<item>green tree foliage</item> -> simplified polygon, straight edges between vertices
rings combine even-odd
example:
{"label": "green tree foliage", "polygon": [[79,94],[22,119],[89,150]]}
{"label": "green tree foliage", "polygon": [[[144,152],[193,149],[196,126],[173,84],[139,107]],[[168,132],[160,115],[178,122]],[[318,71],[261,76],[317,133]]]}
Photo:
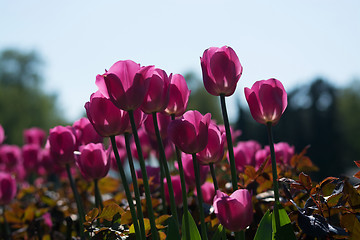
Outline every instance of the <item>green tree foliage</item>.
{"label": "green tree foliage", "polygon": [[64,120],[60,115],[56,106],[56,95],[50,95],[45,93],[41,88],[42,80],[40,68],[42,63],[37,53],[33,52],[22,52],[17,50],[10,49],[0,52],[0,124],[4,127],[7,138],[5,142],[9,144],[23,144],[23,130],[32,127],[40,127],[47,131],[50,128],[58,124],[63,124]]}
{"label": "green tree foliage", "polygon": [[217,123],[223,123],[220,107],[219,97],[214,96],[208,93],[204,87],[201,79],[193,73],[190,72],[184,75],[184,79],[185,78],[190,90],[191,90],[191,94],[189,98],[188,110],[196,110],[202,113],[202,114],[211,113],[212,119],[216,120]]}

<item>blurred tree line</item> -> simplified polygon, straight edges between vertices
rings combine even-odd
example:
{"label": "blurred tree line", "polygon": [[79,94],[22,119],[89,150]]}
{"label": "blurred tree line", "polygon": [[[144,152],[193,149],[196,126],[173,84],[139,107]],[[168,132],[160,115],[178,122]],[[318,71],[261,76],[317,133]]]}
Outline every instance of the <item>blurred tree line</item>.
{"label": "blurred tree line", "polygon": [[45,93],[42,88],[43,81],[41,69],[43,63],[37,53],[33,51],[25,52],[13,49],[7,49],[0,52],[0,123],[3,127],[5,131],[6,137],[5,143],[10,144],[17,144],[21,145],[23,142],[23,130],[32,127],[40,127],[46,131],[56,125],[66,122],[61,116],[56,104],[56,95]]}

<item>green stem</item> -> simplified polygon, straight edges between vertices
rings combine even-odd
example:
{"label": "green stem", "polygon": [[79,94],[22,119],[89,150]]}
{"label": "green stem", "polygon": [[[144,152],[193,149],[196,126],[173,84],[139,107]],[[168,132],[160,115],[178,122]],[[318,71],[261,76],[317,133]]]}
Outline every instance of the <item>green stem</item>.
{"label": "green stem", "polygon": [[142,239],[146,239],[146,233],[144,223],[144,219],[140,197],[140,194],[137,179],[132,156],[130,145],[130,133],[126,132],[125,132],[124,136],[125,138],[125,142],[128,160],[131,174],[135,196],[136,201],[136,205],[140,227],[142,238]]}
{"label": "green stem", "polygon": [[245,230],[241,230],[243,231],[235,232],[235,239],[241,240],[245,240]]}
{"label": "green stem", "polygon": [[272,166],[273,182],[273,186],[275,199],[274,210],[275,222],[277,231],[279,230],[280,226],[280,222],[278,204],[280,204],[279,197],[278,177],[277,173],[276,160],[275,156],[274,143],[272,133],[272,123],[268,121],[267,126],[268,138],[269,142],[271,157]]}
{"label": "green stem", "polygon": [[145,163],[143,156],[139,138],[138,136],[137,129],[135,123],[133,110],[129,110],[131,111],[128,111],[134,139],[136,146],[139,159],[140,166],[143,178],[143,182],[144,186],[146,201],[150,224],[151,227],[152,239],[157,240],[159,239],[158,233],[156,227],[155,219],[153,209],[152,202],[148,180]]}
{"label": "green stem", "polygon": [[81,239],[85,239],[84,232],[84,228],[83,224],[85,219],[85,212],[76,186],[71,173],[69,164],[66,164],[66,169],[71,187],[73,192],[77,207],[78,211],[79,221],[79,227],[80,235]]}
{"label": "green stem", "polygon": [[[163,179],[165,178],[165,174],[163,166],[163,162],[160,158],[159,160],[160,174],[160,180],[161,178],[160,185],[160,195],[162,200],[163,214],[167,214],[167,209],[165,193],[164,183]],[[161,156],[160,157],[161,159]]]}
{"label": "green stem", "polygon": [[198,163],[196,157],[196,153],[193,153],[192,156],[193,160],[193,164],[195,176],[197,193],[198,202],[200,214],[201,227],[202,239],[207,240],[207,231],[205,221],[203,206],[203,201],[201,189],[200,180],[200,175]]}
{"label": "green stem", "polygon": [[157,118],[157,114],[156,112],[152,113],[152,114],[154,126],[155,131],[157,140],[159,146],[160,160],[162,163],[164,170],[168,188],[170,200],[170,204],[171,212],[174,217],[177,227],[177,229],[179,229],[179,225],[177,211],[175,200],[174,192],[171,178],[169,169],[167,164],[165,152],[162,140],[159,129]]}
{"label": "green stem", "polygon": [[103,209],[103,205],[102,198],[98,185],[98,179],[94,179],[95,196],[95,204],[96,208]]}
{"label": "green stem", "polygon": [[217,181],[214,167],[214,163],[209,163],[210,170],[213,181],[215,192],[219,189]]}
{"label": "green stem", "polygon": [[129,205],[134,227],[136,238],[136,239],[140,240],[141,238],[140,231],[138,222],[135,208],[131,194],[129,188],[124,170],[122,166],[121,162],[116,143],[115,136],[110,136],[110,138],[113,150],[118,167],[120,175]]}
{"label": "green stem", "polygon": [[4,239],[6,240],[10,240],[11,238],[11,231],[8,223],[6,219],[5,212],[5,207],[3,204],[2,208],[3,212],[4,226],[5,229],[4,234]]}
{"label": "green stem", "polygon": [[229,122],[228,117],[225,100],[225,95],[223,94],[220,95],[221,106],[224,123],[225,128],[226,132],[227,143],[229,155],[230,164],[231,174],[232,181],[233,191],[236,191],[238,189],[237,182],[238,182],[236,168],[235,164],[233,147],[231,134]]}
{"label": "green stem", "polygon": [[[183,206],[183,210],[185,225],[185,232],[186,240],[190,240],[190,232],[189,219],[189,215],[187,199],[187,195],[186,184],[184,174],[183,166],[181,157],[181,153],[179,149],[175,146],[176,155],[178,164],[179,172],[181,183],[182,194]],[[171,115],[172,120],[175,120],[175,115]]]}

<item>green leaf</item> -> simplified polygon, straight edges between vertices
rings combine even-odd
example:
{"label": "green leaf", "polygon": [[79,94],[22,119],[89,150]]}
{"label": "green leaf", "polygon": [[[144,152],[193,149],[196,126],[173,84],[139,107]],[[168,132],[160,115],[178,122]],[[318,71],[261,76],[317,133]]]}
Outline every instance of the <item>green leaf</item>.
{"label": "green leaf", "polygon": [[274,214],[272,214],[272,223],[273,235],[273,239],[278,240],[296,240],[296,236],[295,236],[291,222],[285,209],[283,209],[282,205],[278,203],[275,204],[278,204],[280,221],[280,229],[277,230],[276,227]]}
{"label": "green leaf", "polygon": [[[190,238],[191,239],[186,239],[186,235],[184,234],[183,233],[182,240],[201,240],[201,237],[196,224],[190,213],[188,213],[189,218]],[[185,224],[182,224],[182,232],[185,233]],[[186,215],[183,215],[183,222],[185,222],[184,216]],[[168,238],[171,239],[173,238]]]}
{"label": "green leaf", "polygon": [[172,216],[167,220],[168,222],[168,226],[166,234],[167,237],[166,238],[167,240],[176,239],[178,238],[179,234],[175,220],[173,216]]}
{"label": "green leaf", "polygon": [[272,215],[269,210],[268,210],[262,218],[261,220],[255,236],[254,239],[255,240],[263,240],[272,239]]}
{"label": "green leaf", "polygon": [[212,238],[212,240],[219,240],[223,239],[222,236],[223,235],[222,232],[224,228],[223,227],[220,223],[215,233]]}

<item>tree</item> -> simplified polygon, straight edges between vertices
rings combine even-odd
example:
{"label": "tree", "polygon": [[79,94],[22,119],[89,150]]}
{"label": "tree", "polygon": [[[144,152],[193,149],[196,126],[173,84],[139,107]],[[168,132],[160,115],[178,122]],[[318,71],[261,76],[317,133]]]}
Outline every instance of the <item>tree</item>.
{"label": "tree", "polygon": [[4,127],[7,138],[5,142],[9,144],[21,144],[23,141],[23,130],[34,126],[42,128],[46,130],[56,125],[65,123],[64,119],[60,115],[56,105],[56,94],[47,94],[40,88],[43,81],[40,69],[42,63],[39,56],[36,52],[23,52],[12,49],[8,49],[0,52],[0,124]]}

